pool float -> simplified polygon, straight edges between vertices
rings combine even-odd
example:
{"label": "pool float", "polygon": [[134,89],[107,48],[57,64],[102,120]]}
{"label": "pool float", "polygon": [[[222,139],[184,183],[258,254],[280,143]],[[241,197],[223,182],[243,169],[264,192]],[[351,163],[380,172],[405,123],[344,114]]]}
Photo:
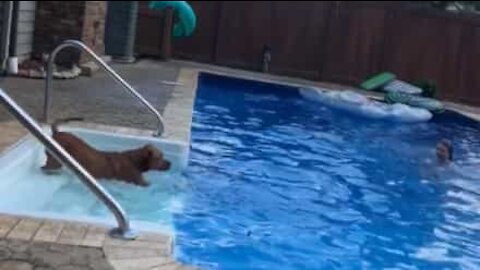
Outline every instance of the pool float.
{"label": "pool float", "polygon": [[316,88],[302,88],[300,91],[301,95],[305,98],[322,104],[328,107],[335,108],[368,118],[375,119],[380,119],[406,123],[423,122],[430,120],[432,118],[432,114],[427,109],[416,108],[403,104],[388,104],[372,100],[363,95],[350,91],[332,91]]}
{"label": "pool float", "polygon": [[175,17],[176,22],[173,28],[173,37],[186,37],[191,35],[195,29],[196,25],[196,16],[193,10],[189,4],[185,1],[151,1],[149,5],[149,9],[155,9],[162,10],[168,8],[172,8],[175,13]]}
{"label": "pool float", "polygon": [[393,80],[393,81],[384,86],[383,86],[382,90],[387,93],[394,92],[398,92],[413,95],[421,95],[423,91],[423,89],[400,80]]}
{"label": "pool float", "polygon": [[391,73],[387,72],[382,73],[378,74],[371,77],[360,84],[360,87],[365,90],[374,91],[394,92],[398,92],[407,93],[413,95],[418,95],[422,94],[423,90],[421,88],[397,79],[395,75]]}
{"label": "pool float", "polygon": [[361,88],[367,90],[375,90],[386,85],[396,79],[396,76],[393,74],[388,72],[385,72],[378,74],[371,77],[360,84]]}
{"label": "pool float", "polygon": [[429,98],[410,95],[404,93],[398,92],[390,92],[385,95],[385,101],[390,104],[395,103],[400,103],[408,105],[414,107],[425,109],[435,113],[440,113],[444,111],[444,107],[443,103],[437,100]]}

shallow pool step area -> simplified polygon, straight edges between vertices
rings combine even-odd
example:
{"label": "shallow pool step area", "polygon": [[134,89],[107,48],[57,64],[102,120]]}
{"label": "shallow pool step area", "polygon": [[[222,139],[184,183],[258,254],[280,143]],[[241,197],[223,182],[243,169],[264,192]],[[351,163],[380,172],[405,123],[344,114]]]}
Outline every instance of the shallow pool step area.
{"label": "shallow pool step area", "polygon": [[[29,135],[0,155],[0,213],[6,213],[41,218],[62,219],[83,222],[92,222],[111,225],[111,217],[107,208],[77,179],[67,169],[54,175],[46,174],[40,169],[45,163],[46,156],[43,146]],[[168,231],[173,231],[172,220],[172,212],[181,210],[183,204],[182,181],[181,171],[187,166],[189,147],[186,143],[148,136],[135,130],[114,128],[106,130],[95,125],[89,125],[90,128],[61,126],[60,130],[74,133],[90,145],[98,149],[108,151],[118,151],[132,149],[148,144],[154,145],[163,152],[172,165],[171,169],[167,172],[148,172],[143,175],[152,185],[147,188],[140,187],[117,181],[107,181],[100,179],[100,183],[116,199],[129,215],[133,226],[141,230]],[[49,128],[45,127],[45,132],[50,132]]]}
{"label": "shallow pool step area", "polygon": [[187,270],[195,268],[178,263],[172,256],[173,239],[171,235],[162,233],[140,232],[136,240],[121,240],[111,238],[108,234],[108,228],[94,224],[71,222],[49,219],[40,219],[0,214],[0,269],[59,269],[134,270]]}

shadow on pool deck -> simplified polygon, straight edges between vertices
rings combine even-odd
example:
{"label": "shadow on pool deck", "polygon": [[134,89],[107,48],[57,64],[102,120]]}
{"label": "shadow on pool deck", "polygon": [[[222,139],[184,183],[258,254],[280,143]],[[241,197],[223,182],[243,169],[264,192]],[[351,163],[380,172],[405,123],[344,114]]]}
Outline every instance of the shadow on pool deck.
{"label": "shadow on pool deck", "polygon": [[[72,116],[85,118],[85,121],[117,126],[123,126],[147,129],[156,129],[156,120],[139,101],[132,97],[118,84],[112,79],[103,70],[99,70],[93,77],[81,77],[69,80],[53,80],[52,103],[50,114],[50,120]],[[162,113],[170,98],[175,87],[163,84],[162,81],[176,81],[180,69],[172,65],[166,65],[162,62],[144,60],[134,64],[112,64],[113,68],[138,91],[158,110]],[[0,87],[13,97],[24,109],[38,119],[42,116],[45,80],[13,77],[0,78]],[[0,122],[13,119],[1,108],[0,113]]]}

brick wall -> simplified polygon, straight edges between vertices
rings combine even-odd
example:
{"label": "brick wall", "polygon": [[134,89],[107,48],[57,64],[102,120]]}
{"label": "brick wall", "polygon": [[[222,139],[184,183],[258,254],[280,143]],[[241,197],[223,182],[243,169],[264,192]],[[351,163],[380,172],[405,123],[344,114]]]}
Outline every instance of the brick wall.
{"label": "brick wall", "polygon": [[[82,41],[100,55],[104,53],[104,29],[106,10],[106,1],[38,1],[34,38],[34,56],[39,57],[45,53],[49,53],[59,44],[64,40],[69,39],[76,39]],[[80,61],[84,61],[87,59],[74,50],[65,50],[65,52],[59,54],[57,63],[69,66]]]}

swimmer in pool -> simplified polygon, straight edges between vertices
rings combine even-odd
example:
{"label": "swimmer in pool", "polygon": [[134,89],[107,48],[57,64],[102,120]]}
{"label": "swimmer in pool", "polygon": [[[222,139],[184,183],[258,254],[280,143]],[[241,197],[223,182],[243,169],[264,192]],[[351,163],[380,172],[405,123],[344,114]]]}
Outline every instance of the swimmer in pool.
{"label": "swimmer in pool", "polygon": [[427,160],[420,172],[422,177],[433,179],[470,179],[479,180],[480,172],[480,166],[477,164],[467,164],[463,163],[459,164],[453,160],[453,147],[451,141],[445,139],[441,139],[438,143],[435,149],[435,153],[437,161]]}
{"label": "swimmer in pool", "polygon": [[437,164],[441,166],[447,166],[451,164],[453,160],[453,149],[452,144],[449,140],[445,139],[443,139],[436,145],[436,150]]}
{"label": "swimmer in pool", "polygon": [[422,177],[431,178],[438,178],[446,173],[450,172],[456,166],[453,166],[453,150],[452,143],[446,139],[441,139],[437,144],[435,148],[435,152],[436,160],[428,159],[423,162],[421,172]]}

